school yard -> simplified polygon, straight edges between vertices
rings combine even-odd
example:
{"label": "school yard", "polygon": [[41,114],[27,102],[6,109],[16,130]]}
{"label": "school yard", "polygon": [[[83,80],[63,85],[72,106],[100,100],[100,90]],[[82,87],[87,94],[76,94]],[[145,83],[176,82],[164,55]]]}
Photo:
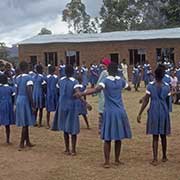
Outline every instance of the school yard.
{"label": "school yard", "polygon": [[[180,180],[180,106],[176,105],[172,114],[172,134],[168,139],[168,154],[169,162],[165,163],[161,163],[156,167],[151,166],[149,163],[151,160],[152,155],[151,144],[151,137],[146,135],[145,136],[146,118],[146,112],[142,119],[142,124],[136,124],[136,116],[139,109],[139,105],[138,103],[139,98],[143,96],[144,88],[141,92],[135,93],[134,91],[130,92],[123,92],[124,101],[130,121],[133,134],[133,140],[127,140],[123,141],[122,160],[126,164],[117,167],[112,164],[112,168],[108,169],[103,169],[102,166],[103,161],[102,142],[98,137],[97,126],[98,113],[97,112],[97,98],[88,97],[88,99],[94,107],[93,111],[88,115],[92,130],[86,130],[84,122],[81,119],[81,132],[78,141],[78,153],[76,157],[63,155],[64,146],[62,133],[53,132],[44,128],[31,128],[31,136],[32,142],[36,144],[35,148],[29,149],[28,148],[21,152],[19,152],[17,146],[19,142],[20,134],[20,129],[13,127],[11,135],[12,137],[12,145],[7,146],[4,142],[4,128],[0,126],[0,180],[102,180],[155,180]],[[114,154],[112,150],[112,163]]]}

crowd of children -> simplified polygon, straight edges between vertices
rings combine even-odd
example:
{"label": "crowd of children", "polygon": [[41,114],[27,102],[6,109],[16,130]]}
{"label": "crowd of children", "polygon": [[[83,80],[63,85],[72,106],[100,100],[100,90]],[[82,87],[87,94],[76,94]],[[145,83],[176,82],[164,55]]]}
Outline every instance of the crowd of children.
{"label": "crowd of children", "polygon": [[[115,165],[121,164],[120,157],[121,145],[121,141],[126,138],[132,138],[131,130],[127,114],[122,101],[122,89],[131,90],[129,83],[128,85],[127,65],[124,60],[120,65],[113,63],[110,59],[106,58],[101,61],[101,66],[94,63],[88,69],[84,61],[81,67],[66,65],[62,61],[59,68],[59,77],[56,73],[56,69],[53,65],[49,65],[47,74],[44,73],[43,67],[40,63],[31,69],[26,61],[20,62],[19,66],[16,70],[12,69],[10,65],[0,62],[0,125],[5,126],[6,132],[6,142],[10,144],[10,125],[16,124],[17,126],[22,127],[21,138],[18,150],[22,150],[25,146],[32,147],[35,145],[30,142],[29,131],[29,126],[42,126],[43,110],[45,107],[47,112],[46,117],[48,130],[50,128],[55,131],[64,131],[65,154],[70,155],[76,155],[76,148],[77,136],[80,131],[80,127],[79,116],[82,115],[84,119],[88,129],[90,128],[87,116],[88,110],[92,109],[91,105],[86,100],[86,96],[91,95],[98,94],[99,128],[99,132],[104,143],[104,156],[105,160],[104,167],[109,169],[110,165],[110,159],[111,141],[115,140]],[[159,135],[162,140],[163,162],[167,162],[166,148],[167,150],[167,141],[166,136],[170,134],[171,130],[170,125],[170,118],[169,114],[172,110],[172,99],[171,92],[173,96],[177,94],[178,81],[180,83],[180,63],[177,68],[166,64],[158,66],[154,73],[153,72],[150,65],[147,61],[143,66],[137,65],[133,68],[132,77],[132,84],[134,84],[135,91],[138,91],[142,79],[147,88],[145,96],[140,101],[142,106],[137,117],[138,124],[141,122],[141,116],[150,99],[150,107],[148,111],[147,126],[147,134],[153,134],[153,159],[152,164],[157,166],[158,143]],[[51,112],[55,112],[53,119],[52,127],[50,126],[50,118]],[[89,82],[92,88],[87,88]],[[70,148],[70,136],[72,148]],[[177,97],[176,103],[180,102]]]}

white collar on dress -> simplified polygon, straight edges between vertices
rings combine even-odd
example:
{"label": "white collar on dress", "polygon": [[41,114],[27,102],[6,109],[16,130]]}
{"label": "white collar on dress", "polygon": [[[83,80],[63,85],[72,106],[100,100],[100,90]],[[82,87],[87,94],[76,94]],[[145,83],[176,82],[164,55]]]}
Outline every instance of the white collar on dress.
{"label": "white collar on dress", "polygon": [[[75,78],[71,77],[67,79],[70,79],[71,81],[75,81]],[[68,77],[65,76],[60,79],[61,80],[66,79]]]}
{"label": "white collar on dress", "polygon": [[121,79],[119,76],[114,76],[116,77],[112,76],[107,76],[107,80],[108,79],[112,81],[113,81]]}

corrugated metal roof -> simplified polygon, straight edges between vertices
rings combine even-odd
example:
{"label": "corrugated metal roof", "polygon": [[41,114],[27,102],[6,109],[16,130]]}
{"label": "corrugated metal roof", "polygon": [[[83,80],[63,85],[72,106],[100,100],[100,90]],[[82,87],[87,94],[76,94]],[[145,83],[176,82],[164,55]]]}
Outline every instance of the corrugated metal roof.
{"label": "corrugated metal roof", "polygon": [[78,34],[50,35],[38,35],[33,37],[29,39],[27,39],[19,43],[20,45],[25,44],[39,44],[58,43],[76,43],[95,42],[102,42],[117,41],[121,41],[140,40],[144,40],[163,39],[180,39],[180,28],[174,28],[170,29],[153,30],[139,31],[126,31],[110,32],[106,33],[88,34]]}

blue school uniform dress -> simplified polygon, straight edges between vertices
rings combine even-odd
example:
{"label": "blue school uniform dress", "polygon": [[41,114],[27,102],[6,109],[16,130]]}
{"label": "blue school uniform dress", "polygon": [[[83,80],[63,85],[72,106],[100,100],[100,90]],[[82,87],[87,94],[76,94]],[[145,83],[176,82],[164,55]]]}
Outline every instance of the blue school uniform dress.
{"label": "blue school uniform dress", "polygon": [[15,117],[13,105],[12,96],[14,96],[15,95],[14,90],[14,89],[7,84],[3,85],[0,84],[0,125],[5,125],[3,126],[15,124]]}
{"label": "blue school uniform dress", "polygon": [[65,76],[65,70],[66,66],[67,65],[64,64],[60,65],[59,69],[60,77],[60,78]]}
{"label": "blue school uniform dress", "polygon": [[29,71],[29,75],[33,78],[35,77],[36,73],[32,71]]}
{"label": "blue school uniform dress", "polygon": [[68,77],[64,77],[60,79],[58,83],[59,91],[60,94],[58,104],[55,115],[52,127],[52,130],[61,131],[62,131],[69,134],[74,135],[78,134],[80,132],[79,113],[77,106],[77,99],[72,95],[76,92],[74,90],[79,87],[78,81],[73,78],[74,77],[66,78]]}
{"label": "blue school uniform dress", "polygon": [[148,84],[153,81],[154,81],[154,78],[152,70],[148,70],[147,73],[147,84]]}
{"label": "blue school uniform dress", "polygon": [[[79,112],[79,115],[87,115],[87,110],[86,103],[82,101],[79,99],[75,102],[77,103],[77,107]],[[86,87],[81,84],[80,83],[79,88],[80,92],[84,92],[86,89]]]}
{"label": "blue school uniform dress", "polygon": [[101,138],[106,141],[115,140],[121,140],[127,138],[131,138],[131,131],[128,118],[123,104],[121,92],[126,86],[126,81],[119,77],[117,77],[109,76],[105,78],[103,82],[99,83],[99,85],[103,87],[104,91],[103,89],[105,99],[105,103],[103,115],[103,120],[101,132]]}
{"label": "blue school uniform dress", "polygon": [[147,87],[147,89],[146,93],[150,95],[151,99],[150,106],[148,110],[147,127],[147,134],[160,135],[166,135],[170,134],[171,130],[170,121],[169,111],[168,104],[169,104],[168,100],[167,100],[170,94],[170,88],[168,84],[164,82],[163,83],[161,87],[157,87],[156,83],[155,82],[151,82]]}
{"label": "blue school uniform dress", "polygon": [[74,73],[73,77],[76,79],[79,77],[81,72],[78,66],[74,67]]}
{"label": "blue school uniform dress", "polygon": [[88,84],[88,68],[87,68],[84,66],[82,66],[81,69],[82,81],[82,85],[86,87]]}
{"label": "blue school uniform dress", "polygon": [[[171,77],[167,74],[165,74],[163,80],[163,82],[167,83],[170,87],[171,85]],[[169,110],[169,112],[172,112],[172,96],[169,96],[168,100],[169,98],[168,102],[169,100],[169,106],[168,104]]]}
{"label": "blue school uniform dress", "polygon": [[47,85],[46,100],[46,108],[48,112],[52,112],[56,110],[58,99],[58,88],[56,86],[58,82],[58,76],[54,75],[47,75],[46,79]]}
{"label": "blue school uniform dress", "polygon": [[134,67],[132,73],[132,84],[135,84],[133,85],[140,83],[140,70],[139,69]]}
{"label": "blue school uniform dress", "polygon": [[27,86],[33,85],[33,82],[31,77],[27,74],[23,74],[18,76],[17,76],[16,80],[17,86],[17,90],[16,107],[16,125],[19,126],[34,126],[35,122],[35,117],[32,111],[32,108],[28,97]]}
{"label": "blue school uniform dress", "polygon": [[36,74],[32,79],[33,79],[33,101],[36,109],[37,108],[44,108],[45,106],[45,94],[43,90],[43,85],[46,84],[46,80],[45,82],[46,79],[44,75],[40,74]]}
{"label": "blue school uniform dress", "polygon": [[90,82],[93,86],[94,85],[97,83],[98,79],[98,69],[97,65],[92,65],[90,68]]}
{"label": "blue school uniform dress", "polygon": [[118,67],[118,76],[122,78],[124,78],[123,71],[122,67]]}
{"label": "blue school uniform dress", "polygon": [[143,69],[143,79],[146,85],[149,83],[148,70],[148,68],[151,66],[148,64],[144,64]]}
{"label": "blue school uniform dress", "polygon": [[176,76],[178,80],[179,83],[180,81],[180,68],[177,68],[176,71]]}

